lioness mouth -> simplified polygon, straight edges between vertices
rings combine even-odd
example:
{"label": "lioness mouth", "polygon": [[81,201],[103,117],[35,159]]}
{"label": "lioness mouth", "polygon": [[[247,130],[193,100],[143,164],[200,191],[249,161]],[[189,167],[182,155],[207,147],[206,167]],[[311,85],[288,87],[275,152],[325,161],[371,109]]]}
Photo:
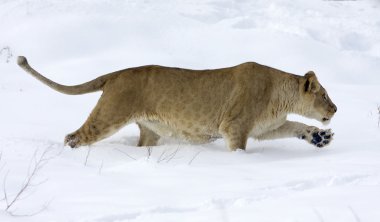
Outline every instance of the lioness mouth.
{"label": "lioness mouth", "polygon": [[322,121],[329,121],[329,119],[327,118],[323,118]]}

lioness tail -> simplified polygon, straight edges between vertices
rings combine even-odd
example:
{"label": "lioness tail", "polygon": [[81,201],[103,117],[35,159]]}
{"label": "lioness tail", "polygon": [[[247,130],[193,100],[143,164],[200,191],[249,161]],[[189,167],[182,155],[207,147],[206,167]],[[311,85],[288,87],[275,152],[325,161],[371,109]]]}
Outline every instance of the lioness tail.
{"label": "lioness tail", "polygon": [[64,94],[75,95],[83,94],[97,91],[101,90],[107,79],[106,76],[102,76],[97,78],[93,80],[79,85],[69,86],[59,84],[45,77],[32,68],[28,63],[27,59],[23,56],[19,56],[17,60],[18,65],[22,68],[27,72],[48,86],[53,89]]}

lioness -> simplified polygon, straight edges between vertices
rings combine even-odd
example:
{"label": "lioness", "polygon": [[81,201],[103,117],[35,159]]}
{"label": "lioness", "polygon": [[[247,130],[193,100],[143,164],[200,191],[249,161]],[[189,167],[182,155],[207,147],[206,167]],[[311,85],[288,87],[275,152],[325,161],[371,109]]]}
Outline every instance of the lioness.
{"label": "lioness", "polygon": [[206,143],[222,137],[226,140],[230,150],[245,149],[247,140],[250,136],[259,140],[292,137],[296,137],[304,140],[318,147],[324,147],[332,141],[333,133],[329,130],[325,130],[297,122],[287,121],[287,114],[294,113],[326,123],[333,117],[337,108],[318,81],[316,76],[311,70],[302,77],[252,62],[244,63],[234,67],[210,70],[192,70],[151,65],[127,69],[104,75],[86,83],[73,86],[65,86],[51,81],[30,67],[25,57],[18,57],[18,65],[33,76],[53,89],[65,94],[76,95],[102,90],[103,94],[85,123],[76,131],[66,136],[64,142],[72,148],[92,144],[109,136],[127,124],[136,122],[140,129],[140,138],[137,146],[155,146],[161,137],[173,137],[186,140],[195,143]]}

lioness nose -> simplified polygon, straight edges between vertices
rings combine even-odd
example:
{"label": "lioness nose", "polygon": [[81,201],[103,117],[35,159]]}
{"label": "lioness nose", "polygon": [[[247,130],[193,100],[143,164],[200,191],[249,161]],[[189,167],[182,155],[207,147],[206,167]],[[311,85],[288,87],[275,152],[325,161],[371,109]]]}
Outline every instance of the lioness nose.
{"label": "lioness nose", "polygon": [[335,113],[337,112],[337,108],[336,105],[333,105],[332,107]]}

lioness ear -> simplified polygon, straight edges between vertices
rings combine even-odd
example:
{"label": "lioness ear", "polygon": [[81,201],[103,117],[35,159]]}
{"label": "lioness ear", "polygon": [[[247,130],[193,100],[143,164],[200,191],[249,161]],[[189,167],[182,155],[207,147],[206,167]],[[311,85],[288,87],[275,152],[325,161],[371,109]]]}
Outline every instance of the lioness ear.
{"label": "lioness ear", "polygon": [[309,71],[309,72],[305,74],[304,78],[306,79],[304,86],[304,90],[305,92],[309,92],[314,93],[319,91],[320,87],[320,85],[314,72],[313,71]]}

